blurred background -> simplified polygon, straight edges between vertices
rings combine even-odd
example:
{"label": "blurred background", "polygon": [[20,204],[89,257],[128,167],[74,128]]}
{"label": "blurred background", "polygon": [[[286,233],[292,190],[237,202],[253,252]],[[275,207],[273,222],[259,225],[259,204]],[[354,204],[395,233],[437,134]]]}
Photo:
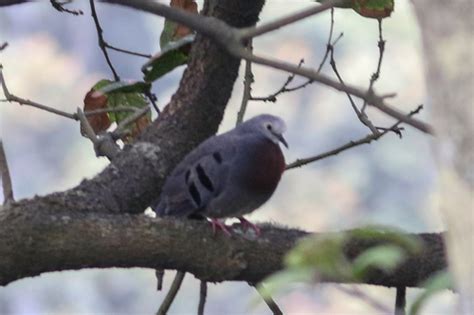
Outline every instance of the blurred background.
{"label": "blurred background", "polygon": [[[437,210],[435,183],[437,175],[429,136],[407,126],[402,138],[391,133],[378,141],[285,173],[281,183],[271,200],[248,218],[258,222],[268,221],[312,231],[336,231],[368,224],[391,225],[410,232],[439,231],[443,229]],[[113,77],[97,44],[97,35],[87,1],[75,1],[71,8],[84,10],[84,15],[78,17],[55,11],[46,0],[0,9],[0,43],[7,41],[9,46],[0,53],[0,62],[11,93],[71,113],[83,104],[84,95],[98,80]],[[11,172],[16,200],[67,189],[96,174],[108,164],[105,158],[96,158],[91,143],[80,135],[77,122],[30,107],[0,101],[0,136],[3,140]],[[20,280],[0,288],[0,314],[150,314],[156,312],[166,292],[157,292],[154,271],[137,268],[48,273],[34,278]],[[287,162],[321,153],[366,135],[370,131],[359,122],[345,95],[318,84],[311,84],[306,89],[280,95],[276,103],[250,102],[246,119],[263,112],[282,116],[288,124],[287,139],[291,148],[284,152]],[[429,107],[425,88],[419,31],[409,1],[397,0],[393,16],[383,21],[383,34],[387,42],[380,78],[374,88],[380,94],[396,92],[397,96],[389,102],[407,113],[423,103],[425,108],[420,117],[429,122]],[[337,9],[335,13],[334,36],[344,33],[335,50],[335,57],[339,71],[346,82],[366,88],[378,61],[378,21],[364,18],[352,11]],[[260,38],[253,43],[257,53],[296,63],[304,57],[306,66],[317,67],[324,56],[330,24],[330,13],[326,12]],[[96,4],[106,41],[115,46],[150,54],[159,51],[159,37],[163,27],[163,19],[147,14],[109,5]],[[380,310],[343,291],[339,285],[293,285],[274,298],[286,314],[381,314]],[[253,289],[246,283],[229,283],[209,285],[206,314],[271,314]],[[169,313],[176,314],[195,314],[198,302],[199,282],[188,274]],[[279,89],[288,77],[286,73],[254,65],[255,81],[252,92],[254,96],[265,96]],[[113,63],[122,79],[141,79],[140,68],[146,59],[109,51]],[[153,84],[160,108],[164,107],[176,89],[183,71],[181,67]],[[226,131],[234,126],[242,95],[243,81],[243,66],[219,132]],[[447,291],[430,300],[422,314],[453,314],[455,295]],[[394,304],[395,290],[368,286],[358,286],[362,291],[390,309]],[[260,20],[267,21],[290,12],[287,0],[268,0]],[[376,126],[387,126],[394,121],[369,108],[368,114]],[[291,12],[313,4],[309,1],[291,0]],[[408,289],[408,304],[421,290]],[[169,286],[174,272],[166,272],[165,291]],[[322,71],[334,77],[330,65],[326,64]],[[294,85],[305,81],[297,78]]]}

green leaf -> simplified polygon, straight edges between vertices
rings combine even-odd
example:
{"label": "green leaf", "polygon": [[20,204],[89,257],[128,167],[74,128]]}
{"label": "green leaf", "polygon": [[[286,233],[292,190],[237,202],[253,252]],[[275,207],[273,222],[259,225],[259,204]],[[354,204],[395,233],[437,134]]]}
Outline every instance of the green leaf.
{"label": "green leaf", "polygon": [[300,241],[294,249],[290,251],[285,258],[285,264],[290,268],[305,268],[310,267],[317,271],[321,276],[330,277],[330,278],[334,277],[339,279],[343,278],[347,278],[351,276],[351,266],[349,262],[346,258],[343,252],[343,247],[345,239],[345,236],[335,234],[334,236],[326,237],[316,236],[318,237],[311,237]]}
{"label": "green leaf", "polygon": [[98,91],[105,94],[120,93],[147,93],[150,91],[151,85],[150,83],[141,81],[131,81],[127,82],[121,81],[117,82],[113,81],[99,88],[94,88]]}
{"label": "green leaf", "polygon": [[398,246],[394,245],[378,245],[370,248],[366,250],[354,259],[353,264],[353,274],[356,279],[361,280],[365,277],[367,273],[370,269],[375,268],[380,269],[384,271],[390,271],[397,267],[406,257],[405,251]]}
{"label": "green leaf", "polygon": [[447,271],[442,271],[430,277],[423,285],[425,287],[425,291],[418,295],[409,310],[409,315],[414,315],[418,314],[421,308],[426,302],[427,300],[440,291],[452,288],[453,282],[450,273]]}
{"label": "green leaf", "polygon": [[[148,101],[142,91],[149,91],[150,83],[140,82],[133,82],[129,83],[125,82],[117,82],[105,79],[99,81],[93,86],[93,90],[101,93],[107,95],[107,108],[113,109],[119,107],[131,107],[142,108],[149,105]],[[126,111],[122,111],[118,112],[109,112],[108,114],[110,121],[118,123],[132,114],[134,112]],[[151,112],[147,112],[147,116],[151,119]]]}
{"label": "green leaf", "polygon": [[268,277],[262,282],[264,284],[258,284],[259,288],[263,298],[270,298],[278,292],[288,287],[289,283],[299,282],[303,282],[310,283],[314,279],[315,275],[314,269],[310,268],[292,268],[275,273]]}
{"label": "green leaf", "polygon": [[142,70],[144,74],[144,78],[146,82],[152,82],[178,67],[186,63],[188,58],[188,54],[187,52],[191,44],[194,40],[195,36],[194,34],[190,34],[176,41],[169,42],[160,52],[151,58],[148,62],[143,65]]}
{"label": "green leaf", "polygon": [[[108,104],[107,102],[109,108],[115,108],[124,106],[127,107],[134,107],[141,108],[149,106],[148,102],[144,95],[139,93],[113,93],[108,95]],[[114,122],[119,123],[133,113],[126,111],[119,112],[109,112],[109,116],[110,120]],[[152,113],[148,112],[148,115],[151,119],[151,114]]]}
{"label": "green leaf", "polygon": [[380,242],[388,243],[397,245],[411,254],[415,254],[419,252],[422,248],[422,244],[419,238],[414,235],[409,235],[398,229],[392,227],[380,226],[369,226],[361,228],[355,229],[350,232],[350,238],[355,239],[366,241],[371,241],[376,240]]}
{"label": "green leaf", "polygon": [[352,0],[353,5],[353,9],[362,16],[370,18],[376,18],[378,19],[388,17],[390,16],[394,9],[394,0]]}
{"label": "green leaf", "polygon": [[160,36],[160,49],[164,49],[168,43],[173,41],[174,40],[174,36],[177,25],[177,23],[167,19],[165,19],[164,26],[163,30]]}

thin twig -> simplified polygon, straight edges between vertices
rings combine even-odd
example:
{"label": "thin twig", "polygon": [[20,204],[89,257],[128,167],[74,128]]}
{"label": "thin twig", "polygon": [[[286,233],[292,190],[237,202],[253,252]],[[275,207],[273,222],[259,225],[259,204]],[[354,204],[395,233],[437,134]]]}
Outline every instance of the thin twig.
{"label": "thin twig", "polygon": [[346,92],[359,98],[366,100],[368,104],[372,105],[381,111],[392,117],[416,128],[426,133],[433,134],[433,130],[431,126],[400,111],[385,103],[383,98],[372,93],[368,93],[348,84],[341,84],[322,74],[319,74],[314,70],[302,67],[298,68],[297,66],[279,60],[267,58],[252,54],[247,53],[244,49],[240,49],[234,52],[236,56],[256,63],[293,73],[312,79],[340,91]]}
{"label": "thin twig", "polygon": [[73,120],[78,120],[77,116],[63,111],[58,110],[42,104],[18,97],[10,93],[7,87],[3,74],[2,69],[2,65],[0,65],[0,83],[2,87],[3,93],[6,99],[6,101],[19,103],[21,105],[27,105],[47,111]]}
{"label": "thin twig", "polygon": [[332,43],[332,39],[334,28],[335,21],[334,18],[334,8],[331,8],[330,21],[330,29],[328,39],[326,46],[326,50],[322,60],[317,70],[317,73],[319,73],[322,69],[327,59],[328,58]]}
{"label": "thin twig", "polygon": [[[379,51],[379,55],[377,67],[376,71],[371,76],[369,84],[368,93],[372,93],[373,91],[373,86],[376,80],[379,78],[380,74],[383,57],[384,54],[386,41],[383,39],[382,26],[382,19],[378,19],[378,24],[379,38],[377,46],[378,46]],[[362,107],[360,111],[365,112],[367,104],[367,101],[364,100],[363,106]]]}
{"label": "thin twig", "polygon": [[[311,83],[310,80],[298,86],[292,88],[288,88],[288,86],[294,79],[296,75],[295,73],[291,73],[287,78],[282,87],[273,93],[265,97],[256,97],[250,96],[250,100],[255,101],[262,101],[266,102],[268,101],[272,102],[276,102],[277,98],[277,96],[283,93],[295,91],[304,87]],[[298,65],[299,67],[304,63],[304,59],[301,59]]]}
{"label": "thin twig", "polygon": [[120,48],[113,46],[110,44],[106,42],[104,42],[105,46],[110,49],[113,50],[126,54],[146,58],[148,59],[152,57],[152,55],[150,54],[141,53]]}
{"label": "thin twig", "polygon": [[[218,19],[189,13],[183,10],[176,9],[165,5],[154,2],[142,0],[102,0],[105,2],[118,4],[134,8],[162,16],[174,22],[182,24],[214,40],[224,48],[232,55],[252,62],[299,75],[333,88],[337,90],[347,92],[366,101],[369,105],[373,106],[388,115],[426,133],[433,134],[433,130],[431,126],[417,119],[410,117],[404,113],[385,103],[384,98],[356,87],[349,85],[343,85],[336,81],[312,69],[302,67],[298,68],[296,65],[275,59],[267,58],[252,54],[246,50],[242,43],[244,38],[250,34],[248,29],[243,30],[231,27]],[[301,12],[295,14],[296,18],[293,17],[289,20],[287,16],[270,23],[276,25],[283,26],[295,22],[312,14],[318,13],[312,7],[304,11],[311,12],[311,14],[301,14]]]}
{"label": "thin twig", "polygon": [[145,94],[145,95],[149,100],[153,107],[159,116],[161,113],[161,112],[159,108],[156,103],[157,99],[156,95],[149,91],[148,90]]}
{"label": "thin twig", "polygon": [[[385,135],[390,132],[394,132],[401,137],[401,128],[398,126],[403,122],[398,120],[395,124],[388,128],[383,128],[383,132],[382,132],[377,135],[372,133],[360,139],[355,141],[351,141],[341,146],[334,149],[312,157],[302,159],[298,159],[291,163],[286,166],[286,170],[295,168],[326,158],[330,156],[336,155],[344,151],[360,145],[367,144],[375,140],[379,139]],[[411,116],[417,114],[423,107],[423,105],[421,105],[407,115]]]}
{"label": "thin twig", "polygon": [[77,116],[80,121],[81,131],[85,137],[87,137],[93,143],[94,149],[96,156],[106,156],[111,162],[115,157],[120,151],[120,149],[114,141],[112,134],[107,133],[102,135],[98,137],[89,122],[81,108],[77,108]]}
{"label": "thin twig", "polygon": [[90,116],[104,113],[115,112],[136,112],[137,108],[136,107],[118,106],[119,107],[109,108],[103,108],[89,111],[85,111],[84,113],[86,116]]}
{"label": "thin twig", "polygon": [[94,0],[90,0],[91,14],[93,18],[96,28],[98,36],[98,43],[103,53],[107,63],[113,74],[115,82],[116,81],[120,81],[120,78],[117,73],[108,55],[106,46],[105,41],[103,37],[103,31],[100,25],[100,23],[96,12]]}
{"label": "thin twig", "polygon": [[[251,67],[252,65],[250,61],[245,61],[245,65],[244,86],[243,95],[241,103],[240,110],[238,111],[236,125],[240,124],[243,120],[249,100],[251,99],[251,86],[254,81],[254,78]],[[253,48],[252,45],[252,41],[250,40],[248,44],[248,48],[251,52]]]}
{"label": "thin twig", "polygon": [[157,279],[157,291],[161,291],[163,286],[163,282],[165,271],[164,269],[156,269],[155,271],[155,275]]}
{"label": "thin twig", "polygon": [[177,271],[176,275],[170,288],[167,294],[158,310],[156,314],[159,315],[166,315],[181,285],[185,275],[185,272],[179,271]]}
{"label": "thin twig", "polygon": [[98,139],[96,134],[85,115],[82,109],[78,107],[77,110],[77,117],[79,118],[81,129],[82,132],[83,130],[83,135],[89,139],[94,145],[94,146],[98,144]]}
{"label": "thin twig", "polygon": [[[315,82],[313,81],[315,80],[309,79],[302,83],[296,86],[292,87],[287,87],[294,79],[297,73],[290,74],[285,82],[280,89],[273,93],[265,97],[255,97],[251,96],[250,100],[255,101],[261,101],[265,102],[269,101],[272,102],[276,102],[277,98],[280,94],[296,91],[302,89],[311,84]],[[321,71],[328,57],[331,46],[332,39],[334,27],[334,8],[331,8],[330,29],[328,39],[326,46],[326,50],[321,62],[317,70],[317,74]],[[301,67],[304,62],[302,58],[298,64],[298,67]]]}
{"label": "thin twig", "polygon": [[[352,94],[346,93],[351,105],[357,116],[360,121],[361,122],[371,130],[373,134],[378,135],[379,131],[377,129],[370,120],[366,114],[361,112],[356,105],[351,95]],[[345,84],[337,68],[336,63],[334,56],[334,46],[336,42],[340,38],[336,39],[335,43],[331,44],[328,48],[330,51],[330,64],[335,74],[339,81],[342,85],[346,85]]]}
{"label": "thin twig", "polygon": [[242,36],[242,40],[253,38],[275,30],[284,26],[294,23],[303,19],[319,13],[323,12],[336,6],[344,4],[347,0],[327,0],[323,4],[306,9],[296,13],[291,14],[287,16],[265,24],[259,26],[246,29],[242,30],[243,35]]}
{"label": "thin twig", "polygon": [[406,314],[405,310],[406,306],[406,287],[398,287],[397,286],[396,291],[395,311],[394,314],[397,315],[404,315]]}
{"label": "thin twig", "polygon": [[116,128],[112,133],[112,137],[115,139],[121,138],[123,136],[128,132],[126,129],[127,126],[132,123],[139,119],[150,111],[150,107],[147,106],[136,110],[134,114],[130,115],[118,123],[117,127]]}
{"label": "thin twig", "polygon": [[198,309],[197,315],[204,315],[205,303],[206,303],[207,295],[207,282],[205,281],[201,281],[200,284],[200,293]]}
{"label": "thin twig", "polygon": [[346,294],[350,295],[360,300],[362,300],[366,302],[378,311],[384,314],[388,314],[392,312],[391,311],[388,307],[381,303],[371,296],[359,289],[353,286],[348,287],[341,285],[336,285],[335,287]]}
{"label": "thin twig", "polygon": [[250,283],[248,284],[252,286],[253,286],[262,298],[274,315],[283,315],[283,313],[279,307],[276,303],[265,291],[265,287],[261,283],[257,286],[256,284]]}
{"label": "thin twig", "polygon": [[3,192],[4,198],[4,205],[14,201],[14,197],[12,185],[11,178],[7,161],[6,155],[4,149],[2,140],[0,138],[0,177],[2,181]]}
{"label": "thin twig", "polygon": [[56,0],[50,0],[51,4],[57,11],[61,12],[65,12],[76,16],[84,14],[82,10],[71,10],[64,7],[64,5],[68,4],[73,1],[66,1],[62,2],[62,3]]}

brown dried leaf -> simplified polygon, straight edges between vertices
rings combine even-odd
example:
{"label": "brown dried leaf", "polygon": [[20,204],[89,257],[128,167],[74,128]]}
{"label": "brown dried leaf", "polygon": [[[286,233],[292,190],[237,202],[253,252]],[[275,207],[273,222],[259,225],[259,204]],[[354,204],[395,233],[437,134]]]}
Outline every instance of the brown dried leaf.
{"label": "brown dried leaf", "polygon": [[[96,91],[90,90],[86,95],[84,99],[84,112],[100,109],[107,108],[107,97],[106,95]],[[87,115],[87,118],[91,126],[95,133],[98,133],[106,130],[110,127],[111,123],[107,113],[101,113],[99,114],[91,115]],[[84,132],[81,126],[81,134],[84,135]]]}
{"label": "brown dried leaf", "polygon": [[148,114],[144,116],[140,117],[138,120],[133,123],[133,126],[129,134],[122,138],[125,144],[130,142],[143,132],[147,126],[151,124],[151,119]]}
{"label": "brown dried leaf", "polygon": [[[194,0],[171,0],[170,2],[170,6],[180,8],[190,13],[194,13],[196,14],[198,13],[198,9],[197,4]],[[185,26],[180,24],[177,24],[176,28],[173,35],[173,39],[176,40],[188,35],[192,33],[192,30]]]}

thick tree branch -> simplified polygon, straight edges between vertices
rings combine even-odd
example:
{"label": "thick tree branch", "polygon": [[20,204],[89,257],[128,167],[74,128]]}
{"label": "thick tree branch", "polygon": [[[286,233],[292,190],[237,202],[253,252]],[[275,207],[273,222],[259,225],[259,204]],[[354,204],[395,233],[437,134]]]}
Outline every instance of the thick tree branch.
{"label": "thick tree branch", "polygon": [[[214,236],[208,223],[189,220],[176,220],[152,218],[142,215],[118,215],[99,213],[86,213],[75,211],[64,211],[60,212],[43,209],[25,209],[20,202],[6,205],[0,216],[0,285],[4,285],[21,278],[38,275],[44,272],[88,268],[129,267],[140,267],[158,269],[175,269],[191,273],[201,280],[210,281],[238,280],[256,283],[282,268],[282,258],[299,239],[309,234],[298,230],[281,228],[269,225],[262,225],[262,236],[257,239],[247,239],[245,235],[238,234],[231,238],[221,234]],[[391,274],[372,272],[365,283],[387,286],[415,286],[435,272],[446,268],[442,234],[419,234],[425,248],[418,256],[412,256],[401,266]],[[377,242],[354,240],[347,244],[345,251],[348,257],[354,257]],[[319,233],[326,237],[337,233]],[[322,279],[326,281],[338,281],[338,279]]]}

